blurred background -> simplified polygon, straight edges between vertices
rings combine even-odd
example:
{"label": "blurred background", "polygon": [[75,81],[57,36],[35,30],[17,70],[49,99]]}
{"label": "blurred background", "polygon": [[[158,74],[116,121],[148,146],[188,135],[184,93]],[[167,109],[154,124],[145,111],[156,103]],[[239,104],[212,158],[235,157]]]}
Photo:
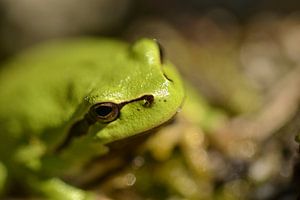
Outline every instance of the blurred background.
{"label": "blurred background", "polygon": [[292,0],[278,1],[272,0],[167,0],[163,1],[155,0],[119,0],[115,1],[103,0],[0,0],[0,61],[3,62],[24,49],[41,42],[56,38],[82,36],[111,37],[131,42],[142,37],[156,38],[165,49],[166,58],[172,61],[177,66],[185,81],[188,92],[186,104],[175,123],[161,130],[146,143],[137,154],[136,158],[120,171],[116,172],[93,188],[98,191],[100,199],[168,199],[172,200],[183,199],[207,200],[214,199],[230,200],[241,199],[272,199],[293,200],[299,198],[300,184],[300,167],[298,163],[298,146],[293,139],[300,130],[300,1]]}

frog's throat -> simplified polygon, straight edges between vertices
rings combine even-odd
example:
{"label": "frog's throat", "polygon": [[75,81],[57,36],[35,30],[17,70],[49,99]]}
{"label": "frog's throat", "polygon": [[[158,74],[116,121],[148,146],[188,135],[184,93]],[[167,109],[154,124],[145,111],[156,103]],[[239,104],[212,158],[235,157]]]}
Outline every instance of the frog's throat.
{"label": "frog's throat", "polygon": [[[80,120],[74,123],[69,130],[66,137],[65,138],[61,144],[55,149],[55,153],[59,153],[64,149],[71,143],[73,139],[87,134],[89,130],[90,127],[98,121],[97,119],[92,113],[91,109],[84,115],[83,119]],[[122,102],[118,104],[116,104],[120,112],[121,109],[126,105],[130,103],[143,100],[145,101],[144,106],[148,107],[152,104],[154,100],[154,96],[151,94],[147,94],[140,97],[127,101]]]}

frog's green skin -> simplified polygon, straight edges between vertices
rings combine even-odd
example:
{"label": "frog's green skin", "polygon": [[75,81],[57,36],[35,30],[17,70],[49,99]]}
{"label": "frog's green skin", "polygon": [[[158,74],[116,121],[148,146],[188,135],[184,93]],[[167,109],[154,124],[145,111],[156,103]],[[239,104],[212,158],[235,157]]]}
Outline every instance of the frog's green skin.
{"label": "frog's green skin", "polygon": [[[0,72],[0,191],[4,192],[12,187],[16,181],[32,193],[51,199],[94,199],[94,195],[88,192],[67,184],[60,179],[62,176],[77,172],[82,166],[93,158],[107,153],[108,149],[105,144],[135,135],[152,129],[169,120],[178,110],[182,103],[184,95],[182,83],[177,72],[171,63],[161,58],[159,47],[154,40],[142,39],[131,45],[118,41],[106,39],[82,38],[51,42],[26,51],[5,64]],[[90,115],[92,106],[103,102],[110,102],[120,105],[120,113],[115,120],[102,121]],[[86,123],[82,135],[71,137],[68,143],[64,144],[70,132],[71,127],[81,129],[73,125],[80,121]],[[88,124],[86,115],[91,120]]]}

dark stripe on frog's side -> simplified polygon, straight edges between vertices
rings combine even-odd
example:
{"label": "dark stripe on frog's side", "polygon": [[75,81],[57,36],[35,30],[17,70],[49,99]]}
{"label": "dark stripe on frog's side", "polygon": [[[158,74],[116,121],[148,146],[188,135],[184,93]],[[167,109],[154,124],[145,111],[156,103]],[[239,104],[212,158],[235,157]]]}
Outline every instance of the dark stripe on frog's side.
{"label": "dark stripe on frog's side", "polygon": [[79,137],[87,134],[90,126],[94,123],[88,119],[87,115],[85,115],[85,117],[81,120],[78,121],[72,125],[68,133],[66,138],[64,140],[55,150],[56,153],[58,153],[62,151],[62,150],[68,146],[75,137]]}
{"label": "dark stripe on frog's side", "polygon": [[[83,119],[80,120],[74,123],[71,127],[66,137],[62,143],[55,149],[55,153],[59,153],[64,149],[71,143],[74,138],[82,136],[87,134],[91,125],[95,124],[98,120],[94,113],[93,114],[93,110],[90,109],[84,116]],[[119,111],[118,111],[120,114],[121,109],[126,105],[130,103],[143,100],[145,101],[144,106],[147,107],[151,106],[154,100],[154,96],[150,94],[151,95],[147,94],[140,97],[127,101],[122,102],[118,104],[117,104],[110,102],[100,102],[103,103],[111,103],[117,106]],[[101,104],[99,103],[98,103],[94,105]],[[101,122],[104,123],[106,122]]]}
{"label": "dark stripe on frog's side", "polygon": [[[73,184],[84,189],[90,189],[104,182],[110,178],[123,170],[130,165],[132,161],[137,154],[141,145],[145,143],[149,137],[156,133],[159,129],[164,127],[170,125],[176,121],[175,115],[171,119],[157,127],[141,133],[122,139],[106,144],[109,149],[108,153],[99,157],[93,159],[82,168],[82,173],[73,178],[69,177],[68,180]],[[112,167],[108,169],[105,172],[96,170],[105,165]],[[87,175],[91,171],[96,171],[91,175]]]}

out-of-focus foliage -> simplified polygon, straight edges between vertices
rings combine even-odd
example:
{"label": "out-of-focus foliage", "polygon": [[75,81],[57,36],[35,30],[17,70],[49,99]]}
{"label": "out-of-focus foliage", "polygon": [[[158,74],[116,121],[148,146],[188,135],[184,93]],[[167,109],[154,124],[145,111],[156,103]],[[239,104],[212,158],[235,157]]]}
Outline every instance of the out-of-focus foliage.
{"label": "out-of-focus foliage", "polygon": [[293,139],[300,130],[300,112],[299,108],[300,98],[300,6],[298,1],[285,1],[281,2],[240,0],[224,1],[217,3],[210,1],[134,1],[126,0],[118,1],[92,0],[86,1],[70,0],[66,1],[2,0],[0,4],[0,53],[2,58],[17,52],[24,47],[49,38],[75,36],[86,34],[115,36],[131,41],[141,37],[152,37],[157,39],[165,49],[165,57],[175,63],[187,84],[187,98],[182,110],[173,123],[161,129],[143,145],[134,159],[122,170],[116,172],[92,188],[99,192],[99,198],[108,199],[194,199],[201,200],[220,199],[224,200],[247,199],[296,199],[299,188],[299,167],[296,163],[297,157],[297,145]]}

